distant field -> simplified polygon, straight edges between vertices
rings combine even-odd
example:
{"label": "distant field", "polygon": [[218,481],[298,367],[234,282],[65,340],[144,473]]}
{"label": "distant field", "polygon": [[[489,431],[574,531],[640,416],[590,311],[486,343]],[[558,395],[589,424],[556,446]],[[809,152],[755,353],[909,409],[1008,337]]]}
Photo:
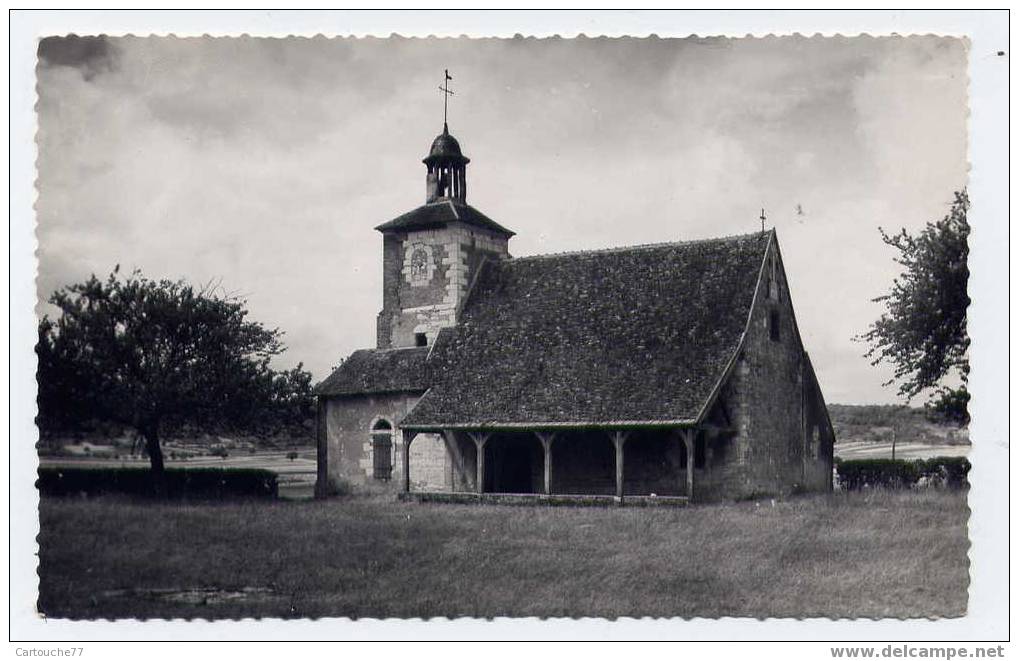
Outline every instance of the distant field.
{"label": "distant field", "polygon": [[[214,467],[261,468],[283,473],[315,472],[316,460],[313,451],[301,452],[295,460],[288,459],[286,450],[273,452],[260,452],[253,454],[239,453],[223,458],[215,456],[202,456],[192,457],[186,460],[176,460],[168,457],[164,460],[167,466],[180,467]],[[123,457],[119,459],[107,458],[72,457],[50,457],[42,456],[39,463],[44,466],[114,467],[119,466],[141,467],[149,465],[149,459],[145,457]]]}
{"label": "distant field", "polygon": [[[895,450],[895,459],[925,459],[935,457],[963,457],[968,456],[971,445],[945,445],[901,442],[897,442]],[[839,440],[835,446],[835,455],[844,459],[859,459],[892,458],[892,446],[891,442],[845,441]]]}
{"label": "distant field", "polygon": [[42,499],[40,510],[40,609],[46,616],[68,618],[238,617],[623,616],[930,617],[962,615],[966,611],[968,578],[966,494],[931,489],[917,492],[882,492],[808,496],[784,500],[660,509],[477,506],[412,504],[379,497],[297,502],[170,504],[111,499]]}
{"label": "distant field", "polygon": [[970,444],[967,429],[956,425],[931,421],[924,409],[917,407],[830,404],[828,408],[836,434],[835,455],[846,459],[891,458],[893,439],[895,443],[895,457],[902,459],[924,459],[939,456],[955,457],[968,455]]}
{"label": "distant field", "polygon": [[968,429],[955,424],[933,421],[922,407],[828,404],[828,411],[838,439],[842,441],[854,442],[858,441],[889,442],[894,438],[900,442],[939,445],[969,445]]}

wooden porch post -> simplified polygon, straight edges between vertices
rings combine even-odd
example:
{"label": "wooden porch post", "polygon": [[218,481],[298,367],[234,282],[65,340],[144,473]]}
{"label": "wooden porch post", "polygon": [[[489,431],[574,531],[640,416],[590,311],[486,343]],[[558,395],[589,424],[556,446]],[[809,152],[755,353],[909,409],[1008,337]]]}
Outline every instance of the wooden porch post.
{"label": "wooden porch post", "polygon": [[687,460],[686,464],[686,494],[688,499],[692,502],[694,493],[694,439],[697,429],[682,429],[680,433],[685,447]]}
{"label": "wooden porch post", "polygon": [[542,444],[544,451],[544,493],[547,495],[551,494],[551,478],[552,462],[551,447],[555,436],[555,432],[534,432]]}
{"label": "wooden porch post", "polygon": [[442,429],[441,435],[446,453],[449,463],[449,487],[451,492],[457,491],[457,481],[458,475],[463,481],[463,459],[459,450],[453,430],[447,429]]}
{"label": "wooden porch post", "polygon": [[484,493],[484,451],[485,445],[492,434],[488,432],[467,432],[475,443],[477,460],[476,461],[476,492],[480,494]]}
{"label": "wooden porch post", "polygon": [[621,503],[624,493],[624,446],[629,433],[628,431],[614,431],[610,433],[615,447],[616,479],[616,495]]}
{"label": "wooden porch post", "polygon": [[403,440],[403,453],[402,457],[403,479],[403,493],[410,493],[410,449],[411,443],[417,434],[417,431],[402,430]]}

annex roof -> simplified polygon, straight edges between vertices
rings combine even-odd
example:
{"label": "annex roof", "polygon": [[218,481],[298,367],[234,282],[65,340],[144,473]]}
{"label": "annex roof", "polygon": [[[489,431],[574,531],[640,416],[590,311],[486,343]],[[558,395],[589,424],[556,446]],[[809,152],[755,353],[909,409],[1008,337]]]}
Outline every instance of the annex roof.
{"label": "annex roof", "polygon": [[393,392],[420,392],[427,389],[428,383],[425,366],[428,348],[415,348],[393,349],[364,349],[355,351],[323,381],[314,387],[314,394],[325,396],[336,396],[370,394]]}
{"label": "annex roof", "polygon": [[772,231],[725,238],[519,258],[487,263],[474,286],[457,326],[442,330],[428,359],[431,386],[400,425],[406,428],[472,427],[477,428],[546,427],[623,424],[692,423],[699,415],[738,348],[749,317],[756,287]]}

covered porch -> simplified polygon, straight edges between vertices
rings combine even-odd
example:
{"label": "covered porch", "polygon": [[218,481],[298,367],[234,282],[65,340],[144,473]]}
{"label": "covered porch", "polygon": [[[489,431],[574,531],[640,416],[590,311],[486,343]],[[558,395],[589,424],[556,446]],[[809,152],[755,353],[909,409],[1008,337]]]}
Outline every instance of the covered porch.
{"label": "covered porch", "polygon": [[[442,502],[470,502],[573,504],[684,504],[696,497],[696,467],[703,467],[709,429],[690,425],[686,427],[641,427],[617,429],[471,429],[403,430],[403,492],[405,498]],[[448,492],[411,493],[412,480],[409,450],[416,435],[425,431],[441,434],[449,461]]]}

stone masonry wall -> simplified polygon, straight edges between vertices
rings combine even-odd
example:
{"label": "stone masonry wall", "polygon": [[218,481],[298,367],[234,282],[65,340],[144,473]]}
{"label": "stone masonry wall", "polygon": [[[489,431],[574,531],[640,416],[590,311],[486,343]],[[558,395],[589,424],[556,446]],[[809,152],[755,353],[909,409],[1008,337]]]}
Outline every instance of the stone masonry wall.
{"label": "stone masonry wall", "polygon": [[[830,488],[832,434],[796,328],[788,287],[780,256],[773,242],[767,257],[743,349],[728,381],[723,387],[711,417],[716,420],[726,420],[735,430],[706,438],[707,461],[704,469],[695,471],[695,492],[698,500],[730,499],[755,495],[788,493],[796,489],[824,490]],[[815,428],[818,440],[811,445]]]}
{"label": "stone masonry wall", "polygon": [[806,364],[805,376],[807,389],[805,401],[806,405],[805,418],[806,441],[805,446],[806,459],[804,463],[804,486],[809,490],[831,490],[832,485],[833,454],[835,437],[816,378],[808,360]]}
{"label": "stone masonry wall", "polygon": [[377,348],[389,348],[393,346],[391,342],[393,311],[400,309],[399,300],[400,279],[391,275],[401,271],[404,258],[404,253],[402,249],[403,241],[399,235],[385,234],[383,238],[383,308],[377,316]]}
{"label": "stone masonry wall", "polygon": [[377,319],[377,343],[379,348],[414,346],[417,333],[425,333],[429,344],[434,341],[439,329],[456,324],[456,312],[483,257],[498,259],[508,256],[508,239],[489,231],[453,222],[448,227],[385,235],[383,246],[383,308]]}
{"label": "stone masonry wall", "polygon": [[[325,433],[327,472],[328,477],[342,480],[364,489],[393,491],[401,488],[403,468],[402,460],[403,444],[399,423],[419,398],[420,394],[396,393],[387,394],[329,398],[325,402]],[[410,458],[412,490],[448,490],[449,461],[441,438],[432,434],[420,434],[412,441]],[[376,422],[382,418],[392,425],[392,473],[390,481],[378,481],[373,478],[373,465],[371,430]]]}

